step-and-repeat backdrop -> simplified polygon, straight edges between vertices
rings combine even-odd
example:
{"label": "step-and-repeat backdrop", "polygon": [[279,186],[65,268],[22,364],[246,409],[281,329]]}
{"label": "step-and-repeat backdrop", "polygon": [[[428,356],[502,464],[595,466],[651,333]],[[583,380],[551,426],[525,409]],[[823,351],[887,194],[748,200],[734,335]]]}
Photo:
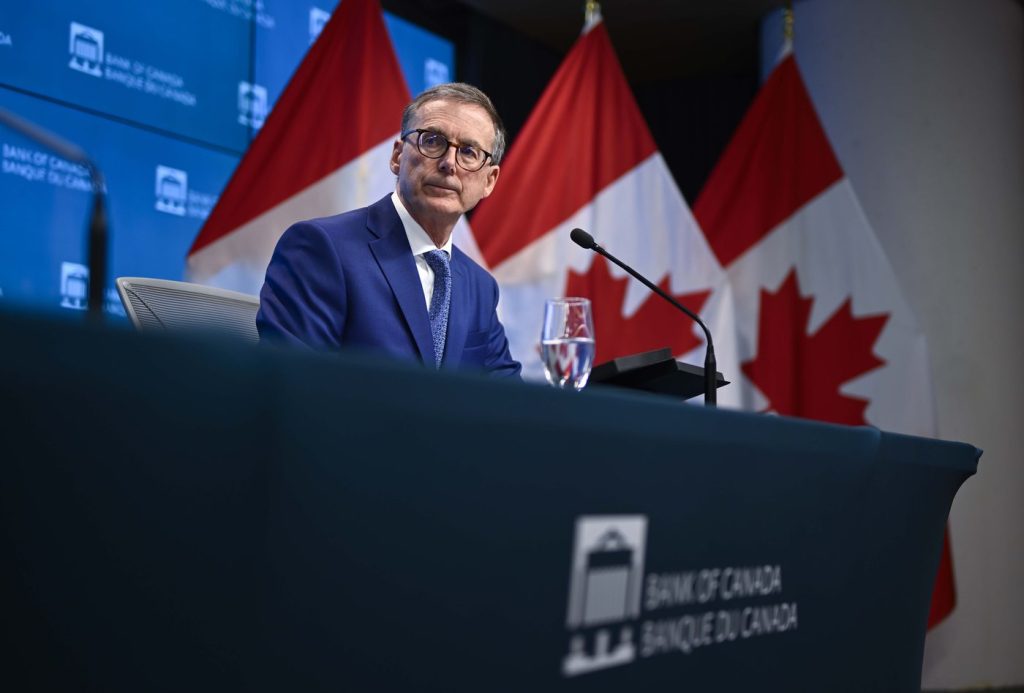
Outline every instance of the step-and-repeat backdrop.
{"label": "step-and-repeat backdrop", "polygon": [[[36,0],[15,4],[0,16],[0,106],[84,148],[105,175],[111,233],[110,276],[143,276],[181,280],[187,251],[248,145],[337,4],[335,0],[187,0],[156,4],[137,0]],[[87,170],[0,125],[0,303],[35,310],[84,310],[88,277],[85,238],[92,193]],[[449,41],[385,12],[385,20],[411,93],[454,78],[454,47]],[[111,282],[105,303],[109,312],[124,314]]]}

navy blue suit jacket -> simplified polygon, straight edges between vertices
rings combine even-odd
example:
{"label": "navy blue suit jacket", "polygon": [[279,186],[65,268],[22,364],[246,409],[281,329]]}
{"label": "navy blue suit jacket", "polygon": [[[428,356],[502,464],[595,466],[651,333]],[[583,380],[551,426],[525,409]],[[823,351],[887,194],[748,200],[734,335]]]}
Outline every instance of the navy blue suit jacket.
{"label": "navy blue suit jacket", "polygon": [[[271,261],[261,293],[257,325],[261,338],[323,348],[360,347],[403,359],[434,363],[434,349],[422,287],[404,228],[389,195],[368,207],[338,215],[296,223],[281,236]],[[495,279],[454,246],[451,260],[452,288],[447,337],[442,368],[473,368],[497,375],[518,376],[521,365],[512,359],[505,334],[496,314],[498,291]]]}

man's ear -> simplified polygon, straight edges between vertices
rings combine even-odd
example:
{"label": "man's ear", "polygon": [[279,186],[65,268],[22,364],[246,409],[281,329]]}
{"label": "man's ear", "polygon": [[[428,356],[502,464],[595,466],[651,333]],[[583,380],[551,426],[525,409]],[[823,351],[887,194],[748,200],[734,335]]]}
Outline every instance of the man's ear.
{"label": "man's ear", "polygon": [[399,172],[400,164],[400,157],[404,143],[400,140],[396,140],[394,143],[389,164],[391,172],[397,176]]}
{"label": "man's ear", "polygon": [[490,195],[494,188],[498,179],[500,172],[500,167],[496,165],[490,167],[487,172],[483,196],[486,197]]}

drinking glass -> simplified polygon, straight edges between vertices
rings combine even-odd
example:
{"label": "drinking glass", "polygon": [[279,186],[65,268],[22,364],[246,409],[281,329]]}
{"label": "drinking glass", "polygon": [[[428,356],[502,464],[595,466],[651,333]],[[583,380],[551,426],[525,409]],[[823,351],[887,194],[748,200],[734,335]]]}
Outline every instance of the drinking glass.
{"label": "drinking glass", "polygon": [[592,368],[595,351],[594,332],[590,300],[584,298],[569,297],[546,300],[541,340],[541,354],[547,379],[551,385],[564,389],[581,390],[586,384]]}

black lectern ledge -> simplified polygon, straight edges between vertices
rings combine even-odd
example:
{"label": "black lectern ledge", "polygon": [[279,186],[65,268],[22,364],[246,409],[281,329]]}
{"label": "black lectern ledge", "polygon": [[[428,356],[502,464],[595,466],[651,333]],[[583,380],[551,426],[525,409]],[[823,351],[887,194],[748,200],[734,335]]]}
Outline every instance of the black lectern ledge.
{"label": "black lectern ledge", "polygon": [[[918,693],[928,607],[950,505],[959,486],[975,471],[980,451],[970,445],[712,408],[679,406],[675,399],[600,388],[577,393],[371,360],[364,355],[300,352],[19,316],[1,313],[0,593],[3,598],[3,691],[466,691],[898,691]],[[639,369],[615,365],[623,379],[662,369],[667,391],[683,394],[690,370],[647,356]]]}
{"label": "black lectern ledge", "polygon": [[[593,385],[612,386],[667,395],[685,400],[703,394],[706,381],[704,368],[677,361],[673,358],[669,347],[610,360],[594,367],[588,383]],[[716,387],[720,388],[728,384],[721,373],[716,371],[715,378]]]}

